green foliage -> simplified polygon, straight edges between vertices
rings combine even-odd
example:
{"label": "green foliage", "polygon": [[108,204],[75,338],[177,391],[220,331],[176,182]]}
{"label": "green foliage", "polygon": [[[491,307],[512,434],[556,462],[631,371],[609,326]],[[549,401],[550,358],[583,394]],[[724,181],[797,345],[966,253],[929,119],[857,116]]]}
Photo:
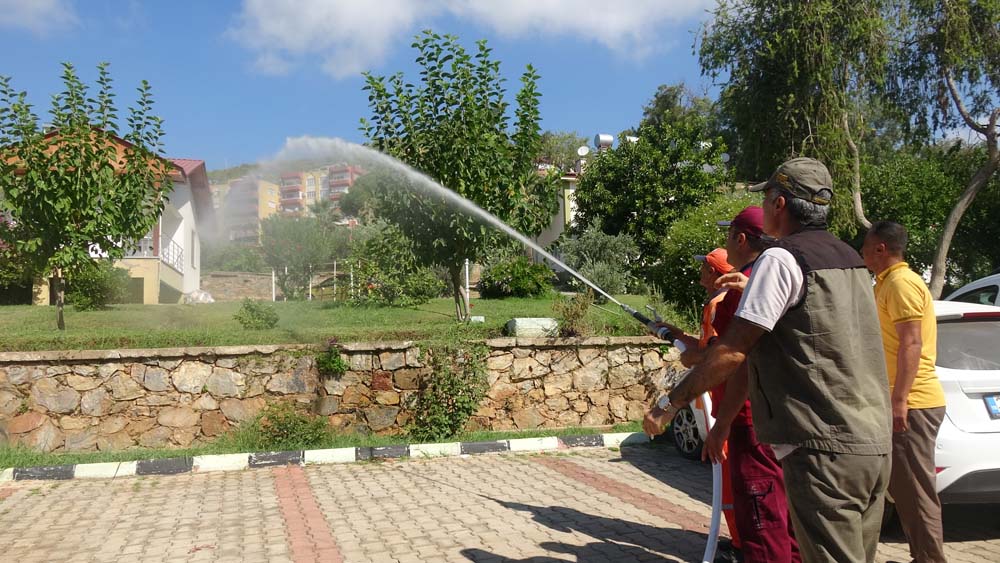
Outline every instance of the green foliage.
{"label": "green foliage", "polygon": [[674,126],[699,117],[706,119],[708,128],[712,137],[725,134],[722,128],[718,105],[709,98],[693,94],[683,83],[670,85],[660,85],[650,102],[643,109],[643,116],[641,125],[650,125],[656,127],[667,125]]}
{"label": "green foliage", "polygon": [[319,220],[313,217],[294,217],[277,214],[269,217],[261,222],[261,253],[266,264],[275,271],[277,284],[286,300],[304,299],[307,295],[310,280],[313,272],[330,259],[330,247],[327,243],[327,231]]}
{"label": "green foliage", "polygon": [[152,114],[153,99],[148,82],[142,80],[136,105],[128,110],[129,131],[123,135],[124,145],[116,141],[119,130],[111,78],[105,63],[99,64],[96,95],[80,80],[73,66],[65,62],[62,77],[64,90],[52,97],[49,121],[56,130],[48,135],[27,101],[27,93],[14,90],[9,77],[0,77],[0,194],[0,214],[12,220],[0,223],[0,253],[22,263],[34,276],[52,272],[57,281],[59,329],[64,329],[60,281],[92,263],[91,248],[97,247],[111,259],[121,258],[130,248],[125,242],[139,241],[156,224],[173,183],[167,178],[171,165],[161,158],[162,120]]}
{"label": "green foliage", "polygon": [[667,231],[672,223],[683,215],[686,210],[708,199],[728,181],[728,173],[720,158],[725,149],[720,139],[709,137],[705,118],[693,114],[690,119],[674,125],[640,127],[637,143],[621,138],[617,147],[592,157],[575,193],[577,204],[577,232],[596,224],[605,232],[614,235],[625,234],[631,237],[639,248],[638,259],[633,263],[636,274],[643,275],[660,260]]}
{"label": "green foliage", "polygon": [[[560,242],[559,249],[562,259],[566,264],[610,294],[624,294],[638,285],[631,272],[633,265],[639,256],[639,249],[631,237],[625,234],[613,235],[606,234],[595,224],[584,230],[580,235]],[[584,284],[575,278],[571,278],[568,282],[575,287],[584,290]]]}
{"label": "green foliage", "polygon": [[347,194],[343,195],[339,202],[341,211],[345,216],[358,218],[364,223],[368,223],[374,220],[375,208],[376,203],[373,197],[373,183],[378,182],[378,175],[374,176],[369,173],[358,178]]}
{"label": "green foliage", "polygon": [[253,163],[245,163],[236,166],[223,169],[211,170],[207,172],[209,180],[213,183],[224,183],[241,178],[245,177],[259,170],[259,165]]}
{"label": "green foliage", "polygon": [[[513,112],[508,110],[499,61],[494,61],[485,41],[478,42],[476,54],[470,55],[454,36],[443,36],[427,31],[418,36],[412,46],[418,50],[419,81],[409,82],[399,73],[388,78],[367,74],[365,90],[369,93],[370,119],[362,121],[362,128],[371,145],[423,173],[457,195],[466,198],[523,233],[535,234],[547,227],[557,207],[556,174],[545,177],[536,174],[535,160],[540,151],[538,75],[529,64],[523,76]],[[466,319],[468,312],[461,286],[464,259],[479,262],[498,233],[473,217],[444,203],[442,199],[421,188],[423,180],[391,174],[375,187],[377,215],[398,225],[413,243],[413,250],[421,265],[448,267],[458,319]]]}
{"label": "green foliage", "polygon": [[216,243],[203,241],[201,245],[202,254],[201,259],[201,270],[206,271],[245,272],[269,272],[270,268],[265,263],[258,247],[227,243]]}
{"label": "green foliage", "polygon": [[126,269],[115,267],[111,260],[99,259],[92,261],[91,265],[85,266],[74,272],[68,281],[67,300],[79,311],[104,309],[110,304],[123,302],[127,293],[129,282],[129,275]]}
{"label": "green foliage", "polygon": [[[898,222],[908,229],[909,239],[907,261],[919,273],[932,265],[945,220],[952,206],[961,193],[965,182],[977,169],[983,158],[984,148],[954,144],[947,147],[931,147],[917,151],[899,151],[882,162],[865,166],[863,172],[866,187],[865,202],[869,218],[873,220],[888,219]],[[949,284],[957,287],[987,274],[1000,264],[1000,249],[994,242],[1000,238],[1000,223],[996,219],[1000,214],[1000,179],[994,178],[977,198],[977,205],[970,208],[957,231],[949,258]]]}
{"label": "green foliage", "polygon": [[578,293],[570,299],[558,294],[552,308],[554,317],[559,321],[559,335],[563,337],[571,337],[586,336],[590,334],[591,327],[587,320],[590,309],[594,302],[594,294],[588,289],[587,291]]}
{"label": "green foliage", "polygon": [[479,284],[480,295],[484,298],[531,297],[541,296],[550,291],[553,273],[546,265],[533,263],[522,254],[514,257],[500,261],[487,267],[482,273]]}
{"label": "green foliage", "polygon": [[485,347],[479,346],[471,349],[445,347],[433,351],[432,362],[432,373],[422,380],[420,389],[412,397],[408,406],[413,412],[413,421],[408,433],[416,440],[425,441],[439,440],[454,436],[461,432],[470,417],[477,409],[487,389],[485,355]]}
{"label": "green foliage", "polygon": [[328,438],[330,433],[326,418],[303,413],[297,411],[294,403],[287,401],[269,404],[255,420],[254,424],[259,435],[261,449],[270,450],[303,449],[317,446],[323,444]]}
{"label": "green foliage", "polygon": [[548,164],[563,172],[571,171],[579,157],[577,153],[579,147],[587,145],[587,139],[573,132],[563,132],[545,131],[540,137],[538,160],[543,163]]}
{"label": "green foliage", "polygon": [[360,285],[356,292],[355,300],[360,303],[391,306],[409,306],[422,304],[440,295],[442,288],[442,284],[432,269],[418,266],[414,253],[412,241],[406,237],[400,229],[391,224],[381,223],[366,240],[355,246],[352,259],[359,263],[360,267],[356,274],[360,280]]}
{"label": "green foliage", "polygon": [[338,348],[332,346],[324,352],[316,356],[315,360],[317,368],[320,374],[325,377],[338,379],[344,375],[349,367],[348,363],[344,360]]}
{"label": "green foliage", "polygon": [[717,221],[730,220],[745,207],[751,205],[760,205],[760,195],[743,192],[716,194],[709,200],[691,210],[671,225],[664,239],[662,261],[653,271],[650,280],[660,292],[664,300],[675,303],[681,308],[692,305],[698,306],[705,301],[705,290],[698,284],[700,264],[692,258],[696,255],[702,255],[714,249],[725,245],[726,231],[717,226]]}
{"label": "green foliage", "polygon": [[244,329],[249,330],[265,330],[274,328],[278,324],[279,316],[274,306],[266,302],[245,298],[240,308],[233,318],[239,322]]}
{"label": "green foliage", "polygon": [[741,178],[764,179],[782,162],[792,155],[813,156],[832,166],[844,158],[847,149],[841,125],[846,112],[859,131],[857,103],[884,83],[884,71],[888,61],[889,31],[885,15],[889,0],[823,0],[808,2],[757,0],[740,1],[720,0],[712,21],[703,28],[699,52],[702,69],[713,78],[726,77],[720,96],[723,112],[734,135],[735,163]]}

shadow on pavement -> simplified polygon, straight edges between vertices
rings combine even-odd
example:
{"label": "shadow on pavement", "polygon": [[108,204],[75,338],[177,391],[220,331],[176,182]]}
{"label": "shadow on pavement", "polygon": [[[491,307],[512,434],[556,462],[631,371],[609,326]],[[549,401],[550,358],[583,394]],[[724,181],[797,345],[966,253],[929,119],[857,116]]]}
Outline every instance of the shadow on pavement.
{"label": "shadow on pavement", "polygon": [[[500,505],[512,510],[531,513],[533,520],[551,529],[564,533],[579,532],[601,541],[589,543],[581,546],[555,542],[542,542],[539,547],[548,551],[576,556],[578,561],[665,561],[668,555],[685,561],[701,555],[706,539],[705,534],[677,529],[666,529],[635,522],[589,514],[571,508],[554,506],[548,507],[492,499]],[[508,558],[483,550],[470,548],[461,551],[470,561],[512,561]],[[543,556],[537,556],[513,561],[545,563],[566,560]]]}
{"label": "shadow on pavement", "polygon": [[711,506],[712,478],[711,465],[698,461],[689,460],[682,457],[671,443],[664,441],[641,445],[623,447],[620,451],[620,459],[610,459],[609,463],[628,463],[650,476],[683,493],[693,500]]}
{"label": "shadow on pavement", "polygon": [[[951,504],[943,506],[944,539],[946,543],[985,541],[1000,539],[1000,507],[994,504]],[[884,542],[903,543],[907,541],[898,520],[898,516],[892,519],[892,524],[882,530],[880,541]]]}

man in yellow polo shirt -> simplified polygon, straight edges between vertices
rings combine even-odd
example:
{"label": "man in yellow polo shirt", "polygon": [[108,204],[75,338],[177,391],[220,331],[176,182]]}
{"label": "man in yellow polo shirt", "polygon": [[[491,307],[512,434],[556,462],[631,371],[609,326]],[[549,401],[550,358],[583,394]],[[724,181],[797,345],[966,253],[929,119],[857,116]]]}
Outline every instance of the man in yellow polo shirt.
{"label": "man in yellow polo shirt", "polygon": [[908,540],[912,559],[920,563],[945,562],[940,502],[937,494],[934,455],[936,438],[945,413],[945,397],[935,371],[936,349],[936,320],[931,296],[923,280],[909,268],[903,258],[907,242],[907,231],[898,223],[883,221],[871,225],[861,249],[865,265],[876,275],[875,298],[881,329],[891,393],[893,429],[892,469],[888,488]]}

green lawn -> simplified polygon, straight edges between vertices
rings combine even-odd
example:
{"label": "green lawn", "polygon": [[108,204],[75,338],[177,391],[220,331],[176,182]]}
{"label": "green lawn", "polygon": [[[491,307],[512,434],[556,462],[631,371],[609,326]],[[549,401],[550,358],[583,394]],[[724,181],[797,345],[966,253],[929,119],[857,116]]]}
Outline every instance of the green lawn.
{"label": "green lawn", "polygon": [[[232,318],[241,303],[232,302],[203,305],[117,305],[107,310],[82,312],[66,307],[66,330],[61,334],[55,328],[55,311],[53,307],[31,306],[0,306],[0,351],[140,348],[261,344],[320,343],[334,337],[341,341],[428,340],[456,333],[465,340],[500,336],[503,325],[513,317],[551,317],[553,297],[535,299],[473,300],[472,314],[486,316],[485,324],[457,325],[454,319],[454,307],[452,299],[438,299],[414,308],[376,308],[347,306],[324,301],[275,303],[280,319],[276,329],[260,331],[245,330]],[[644,333],[641,326],[609,304],[604,309],[591,308],[590,319],[594,335],[636,335]],[[623,301],[639,309],[649,301],[645,296],[623,296]]]}

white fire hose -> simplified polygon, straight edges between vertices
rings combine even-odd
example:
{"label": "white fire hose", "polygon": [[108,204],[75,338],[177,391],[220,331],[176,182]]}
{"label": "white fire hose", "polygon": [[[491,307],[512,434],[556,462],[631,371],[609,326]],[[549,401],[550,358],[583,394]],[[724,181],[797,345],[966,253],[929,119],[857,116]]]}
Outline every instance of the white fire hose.
{"label": "white fire hose", "polygon": [[[713,480],[712,495],[712,513],[705,551],[702,559],[703,563],[713,563],[716,553],[721,522],[722,510],[722,468],[720,463],[713,462],[712,471]],[[707,433],[711,429],[715,422],[711,414],[712,402],[708,392],[701,396],[700,400],[696,401],[697,413],[701,415]]]}

